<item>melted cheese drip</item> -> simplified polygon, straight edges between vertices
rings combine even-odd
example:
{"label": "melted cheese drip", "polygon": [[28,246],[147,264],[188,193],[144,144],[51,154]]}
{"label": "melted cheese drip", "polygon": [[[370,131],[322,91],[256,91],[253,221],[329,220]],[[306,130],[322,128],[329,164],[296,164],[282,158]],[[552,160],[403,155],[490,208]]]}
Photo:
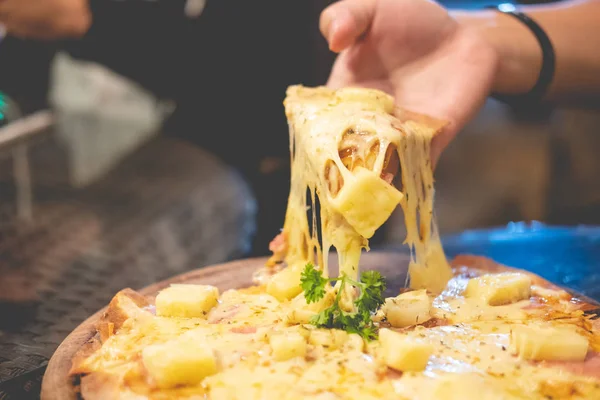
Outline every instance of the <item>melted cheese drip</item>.
{"label": "melted cheese drip", "polygon": [[[378,175],[383,175],[389,148],[397,152],[401,167],[402,191],[399,202],[404,212],[407,232],[406,242],[414,255],[410,267],[411,287],[428,289],[438,293],[443,290],[451,276],[451,271],[444,254],[437,231],[433,211],[433,178],[430,159],[430,144],[436,130],[411,120],[401,121],[392,115],[394,108],[393,99],[383,92],[365,89],[342,89],[335,91],[324,88],[309,88],[294,85],[288,89],[285,105],[290,131],[291,169],[291,187],[283,232],[287,236],[288,249],[285,261],[290,265],[315,261],[328,276],[327,255],[333,246],[338,252],[340,271],[356,280],[361,251],[368,248],[368,240],[374,232],[389,216],[390,210],[369,209],[370,204],[352,204],[341,211],[334,191],[329,187],[332,168],[339,172],[339,180],[333,186],[342,186],[339,198],[344,190],[351,191],[353,185],[359,185],[356,171],[361,169],[348,169],[339,155],[344,140],[351,144],[352,157],[361,157],[361,165]],[[315,206],[312,210],[312,222],[306,216],[307,188],[313,206],[317,195],[320,201],[322,248],[317,239]],[[373,223],[360,232],[348,220],[348,213],[358,213],[374,216]],[[381,193],[369,193],[376,197]]]}

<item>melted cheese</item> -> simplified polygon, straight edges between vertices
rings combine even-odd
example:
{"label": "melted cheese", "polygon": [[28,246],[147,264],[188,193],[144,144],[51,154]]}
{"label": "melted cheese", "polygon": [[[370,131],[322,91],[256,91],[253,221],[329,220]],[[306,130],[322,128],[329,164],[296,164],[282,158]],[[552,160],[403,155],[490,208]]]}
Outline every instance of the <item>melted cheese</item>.
{"label": "melted cheese", "polygon": [[[288,89],[285,107],[290,129],[291,163],[291,188],[283,231],[288,241],[286,261],[289,266],[311,261],[322,267],[324,274],[328,274],[327,255],[332,247],[337,250],[341,272],[356,280],[361,250],[368,249],[368,239],[388,218],[399,203],[404,212],[407,232],[406,242],[415,253],[410,268],[411,286],[439,292],[445,287],[451,273],[440,243],[433,214],[433,179],[430,160],[430,143],[437,130],[411,120],[402,122],[393,115],[394,107],[393,99],[383,92],[365,89],[343,89],[335,91],[324,88],[309,88],[294,86]],[[315,207],[310,222],[306,216],[307,190],[312,204],[319,198],[322,243],[320,247],[317,237]],[[401,192],[387,182],[395,172],[390,165],[397,156],[401,172]]]}

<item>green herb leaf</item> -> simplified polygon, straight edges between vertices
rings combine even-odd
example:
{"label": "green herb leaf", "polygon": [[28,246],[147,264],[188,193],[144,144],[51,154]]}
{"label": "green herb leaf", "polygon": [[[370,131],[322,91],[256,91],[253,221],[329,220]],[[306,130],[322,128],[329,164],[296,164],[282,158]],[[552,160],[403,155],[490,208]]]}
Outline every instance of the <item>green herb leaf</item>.
{"label": "green herb leaf", "polygon": [[328,327],[333,326],[336,319],[336,315],[338,311],[337,307],[334,303],[334,305],[324,310],[311,318],[310,323],[318,327]]}
{"label": "green herb leaf", "polygon": [[[351,333],[356,333],[368,340],[377,338],[376,327],[371,319],[372,315],[384,301],[383,294],[386,287],[385,280],[378,271],[367,271],[362,274],[359,283],[344,275],[331,281],[341,281],[336,298],[331,306],[313,317],[310,322],[317,327],[333,329],[341,329]],[[301,285],[308,303],[318,301],[325,295],[325,287],[329,280],[323,277],[321,272],[313,268],[312,264],[308,264],[303,271],[301,278]],[[346,312],[340,308],[340,299],[345,285],[352,285],[360,289],[360,294],[355,301],[355,312]]]}
{"label": "green herb leaf", "polygon": [[346,317],[346,331],[349,333],[354,333],[358,334],[364,338],[368,340],[373,339],[377,337],[376,333],[376,329],[374,325],[370,319],[365,319],[361,313],[357,313],[353,315]]}
{"label": "green herb leaf", "polygon": [[325,296],[325,287],[328,282],[328,280],[322,276],[322,272],[315,269],[311,263],[308,263],[303,271],[301,275],[301,287],[304,292],[305,298],[308,304],[317,302]]}
{"label": "green herb leaf", "polygon": [[361,289],[361,293],[359,297],[355,302],[359,310],[369,311],[369,313],[374,312],[384,303],[383,294],[386,288],[386,284],[382,275],[377,271],[367,271],[361,274],[361,285],[359,285]]}

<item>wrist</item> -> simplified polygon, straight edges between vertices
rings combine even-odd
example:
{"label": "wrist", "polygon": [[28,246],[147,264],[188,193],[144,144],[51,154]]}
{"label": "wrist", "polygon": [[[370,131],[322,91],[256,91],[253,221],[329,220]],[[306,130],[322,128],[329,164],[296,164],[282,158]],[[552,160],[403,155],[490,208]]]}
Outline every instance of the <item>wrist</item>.
{"label": "wrist", "polygon": [[496,53],[499,61],[492,87],[492,93],[504,95],[516,95],[528,93],[537,82],[542,64],[542,52],[535,36],[524,24],[512,17],[496,11],[489,10],[477,12],[454,12],[453,16],[463,28],[470,29],[485,39]]}

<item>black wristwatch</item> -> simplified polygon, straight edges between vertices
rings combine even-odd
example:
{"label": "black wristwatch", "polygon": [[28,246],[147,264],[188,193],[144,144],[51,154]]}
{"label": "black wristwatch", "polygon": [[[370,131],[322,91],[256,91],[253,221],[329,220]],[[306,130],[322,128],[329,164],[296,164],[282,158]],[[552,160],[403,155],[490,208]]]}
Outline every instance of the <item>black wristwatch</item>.
{"label": "black wristwatch", "polygon": [[533,105],[542,101],[554,77],[556,61],[554,49],[550,39],[546,33],[534,20],[524,13],[518,11],[515,5],[508,3],[504,3],[497,6],[489,7],[507,15],[514,17],[530,29],[535,36],[542,50],[542,64],[539,76],[537,82],[529,92],[522,94],[515,95],[493,94],[492,97],[505,103],[512,105],[522,104]]}

